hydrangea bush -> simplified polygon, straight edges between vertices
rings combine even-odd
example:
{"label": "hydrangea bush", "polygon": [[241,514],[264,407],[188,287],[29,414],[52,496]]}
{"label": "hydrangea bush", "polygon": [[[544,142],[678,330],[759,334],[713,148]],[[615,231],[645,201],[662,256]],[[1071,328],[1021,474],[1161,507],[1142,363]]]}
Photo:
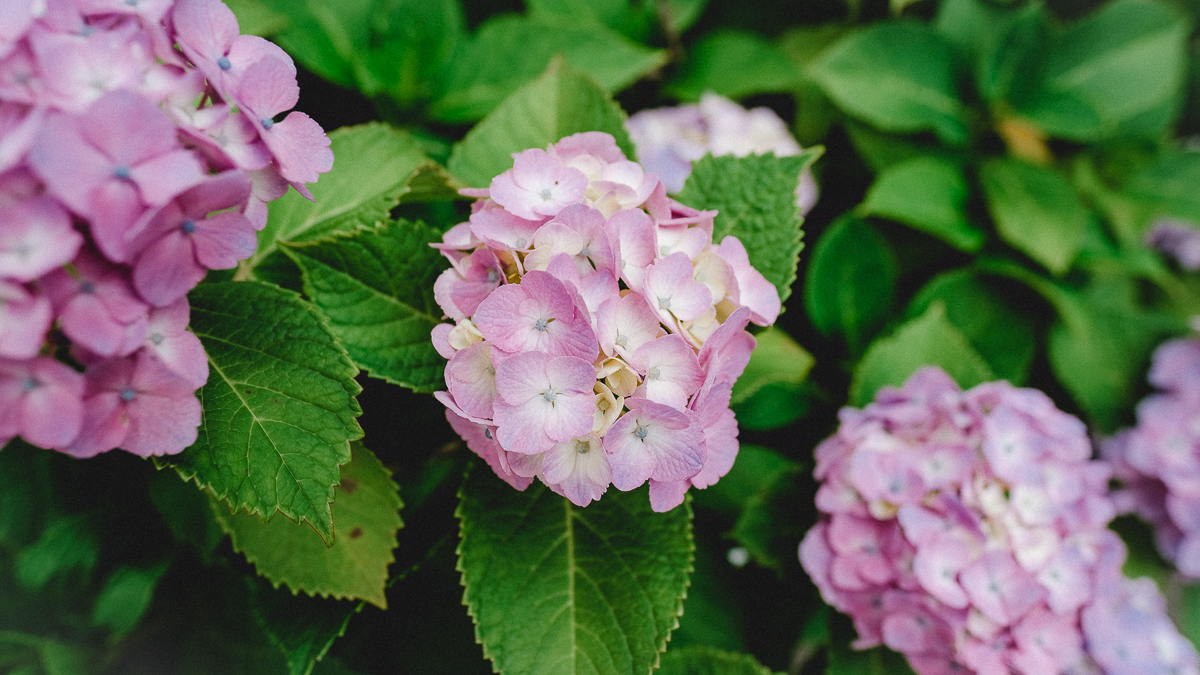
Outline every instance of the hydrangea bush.
{"label": "hydrangea bush", "polygon": [[141,3],[66,0],[48,3],[10,2],[0,8],[0,121],[0,442],[21,436],[26,442],[84,459],[117,447],[142,456],[177,454],[195,442],[202,411],[194,392],[208,380],[209,368],[201,342],[190,332],[187,294],[212,269],[230,269],[253,253],[267,217],[266,203],[283,195],[290,185],[311,198],[306,186],[332,167],[333,156],[322,128],[304,113],[293,112],[277,123],[274,118],[294,107],[298,98],[295,63],[281,48],[257,36],[240,36],[236,17],[220,0]]}

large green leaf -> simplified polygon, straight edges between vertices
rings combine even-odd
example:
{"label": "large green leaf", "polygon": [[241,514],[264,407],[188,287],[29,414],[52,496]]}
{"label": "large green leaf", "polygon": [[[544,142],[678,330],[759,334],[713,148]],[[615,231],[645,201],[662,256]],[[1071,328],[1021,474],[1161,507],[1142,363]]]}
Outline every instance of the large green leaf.
{"label": "large green leaf", "polygon": [[271,642],[279,649],[287,663],[288,675],[309,675],[315,671],[316,664],[324,660],[333,643],[344,634],[351,618],[363,608],[362,603],[348,603],[306,596],[272,588],[265,581],[245,576],[251,614]]}
{"label": "large green leaf", "polygon": [[649,3],[636,0],[524,0],[531,15],[551,16],[607,26],[635,40],[645,41],[655,21],[666,20],[672,32],[680,33],[692,25],[700,15],[709,0],[668,0],[664,2]]}
{"label": "large green leaf", "polygon": [[869,224],[854,216],[845,216],[834,223],[818,240],[808,267],[805,285],[805,307],[814,325],[824,334],[838,333],[844,336],[852,351],[856,352],[874,330],[886,319],[891,307],[897,273],[894,258],[886,242]]}
{"label": "large green leaf", "polygon": [[158,582],[168,566],[164,563],[150,567],[138,567],[123,565],[114,571],[97,598],[93,608],[92,625],[100,627],[106,627],[118,634],[127,633],[135,627],[149,608]]}
{"label": "large green leaf", "polygon": [[398,512],[401,506],[397,485],[391,480],[391,473],[370,451],[358,444],[354,444],[352,461],[343,468],[332,510],[338,537],[328,546],[308,526],[277,516],[267,521],[250,514],[231,512],[223,505],[213,500],[213,510],[222,526],[231,537],[234,549],[242,553],[276,588],[285,583],[292,591],[337,598],[361,599],[386,609],[385,587],[388,566],[395,560],[392,551],[397,545],[396,533],[402,524]]}
{"label": "large green leaf", "polygon": [[1019,385],[1024,381],[1033,359],[1036,345],[1035,330],[1027,312],[1018,311],[998,293],[984,284],[971,269],[961,269],[943,273],[930,281],[909,304],[906,315],[909,320],[923,315],[935,301],[943,304],[949,321],[962,332],[972,346],[986,361],[997,376]]}
{"label": "large green leaf", "polygon": [[477,34],[458,51],[445,70],[440,87],[440,95],[430,108],[430,115],[439,121],[457,123],[474,121],[487,115],[510,94],[538,76],[558,54],[572,66],[594,78],[606,91],[619,91],[666,62],[667,52],[645,47],[604,26],[593,23],[582,23],[569,17],[544,16],[533,18],[511,15],[501,15],[490,19],[481,26]]}
{"label": "large green leaf", "polygon": [[1061,274],[1068,270],[1083,244],[1090,215],[1067,178],[1058,172],[1013,159],[991,160],[983,165],[980,176],[988,206],[1001,238],[1056,274]]}
{"label": "large green leaf", "polygon": [[668,85],[666,90],[680,99],[695,101],[708,90],[730,98],[739,98],[754,94],[790,91],[799,84],[800,73],[784,52],[754,33],[735,30],[721,30],[704,36],[689,52],[687,60],[677,75]]}
{"label": "large green leaf", "polygon": [[965,206],[968,196],[968,184],[959,165],[934,157],[919,157],[887,168],[879,176],[868,192],[860,208],[862,214],[883,217],[903,223],[930,234],[963,251],[976,253],[983,244],[984,233],[966,219]]}
{"label": "large green leaf", "polygon": [[309,187],[316,201],[309,201],[293,190],[270,204],[268,222],[259,236],[259,246],[254,255],[242,264],[243,270],[254,268],[276,250],[280,242],[309,240],[337,231],[351,231],[361,224],[372,225],[385,219],[406,193],[409,180],[422,171],[429,161],[409,134],[379,123],[340,128],[330,133],[331,147],[335,155],[334,168]]}
{"label": "large green leaf", "polygon": [[1168,215],[1200,223],[1200,153],[1192,151],[1167,151],[1159,154],[1148,164],[1128,178],[1123,194],[1135,200],[1142,209],[1137,225],[1143,227],[1157,217]]}
{"label": "large green leaf", "polygon": [[668,650],[662,659],[662,667],[656,672],[660,675],[772,675],[772,671],[760,663],[752,655],[727,652],[713,647],[701,646],[690,646]]}
{"label": "large green leaf", "polygon": [[14,631],[0,631],[0,668],[13,675],[84,675],[95,672],[93,667],[97,655],[89,654],[82,646],[47,637]]}
{"label": "large green leaf", "polygon": [[1174,119],[1181,108],[1186,70],[1186,41],[1191,29],[1182,14],[1168,4],[1154,0],[1116,0],[1070,27],[1054,41],[1045,57],[1035,90],[1026,98],[1013,101],[1018,111],[1050,134],[1075,140],[1088,141],[1120,134],[1158,137]]}
{"label": "large green leaf", "polygon": [[812,355],[780,328],[772,327],[756,335],[757,344],[744,371],[733,386],[731,405],[735,405],[748,399],[769,385],[780,383],[800,384],[805,380],[815,361]]}
{"label": "large green leaf", "polygon": [[54,577],[74,571],[80,571],[85,574],[90,573],[99,560],[100,544],[95,519],[83,515],[59,516],[51,519],[36,541],[16,555],[13,573],[18,583],[27,588],[34,590],[42,589]]}
{"label": "large green leaf", "polygon": [[329,541],[333,539],[333,524],[329,506],[339,479],[339,466],[350,461],[350,442],[363,434],[355,418],[362,413],[354,397],[362,390],[353,378],[359,372],[318,312],[294,294],[259,282],[226,282],[200,285],[190,293],[192,331],[200,338],[209,358],[210,377],[199,395],[205,411],[196,445],[164,461],[235,508],[270,518],[277,510],[289,518],[308,522]]}
{"label": "large green leaf", "polygon": [[811,66],[828,47],[839,39],[846,31],[845,25],[832,23],[818,26],[802,26],[791,29],[779,39],[779,48],[792,60],[798,79],[794,92],[796,103],[796,114],[792,129],[798,141],[805,146],[818,143],[823,139],[837,116],[836,108],[810,74]]}
{"label": "large green leaf", "polygon": [[813,147],[796,156],[777,157],[771,154],[742,157],[709,155],[696,162],[678,198],[681,202],[698,209],[714,209],[718,211],[714,224],[713,241],[719,243],[728,235],[735,235],[746,248],[751,263],[765,278],[776,286],[782,301],[787,301],[796,275],[799,254],[803,247],[803,221],[795,202],[795,191],[801,172],[821,155],[823,148]]}
{"label": "large green leaf", "polygon": [[634,156],[633,145],[624,129],[625,114],[593,79],[570,68],[561,59],[555,59],[541,77],[517,90],[476,126],[454,148],[448,164],[451,171],[469,186],[486,188],[494,177],[513,167],[512,154],[531,148],[543,148],[571,134],[587,131],[602,131],[613,135],[627,156]]}
{"label": "large green leaf", "polygon": [[266,5],[263,0],[224,0],[225,4],[234,12],[238,20],[240,32],[245,35],[255,35],[266,37],[277,33],[287,28],[290,22],[288,16],[275,11]]}
{"label": "large green leaf", "polygon": [[497,671],[506,675],[554,674],[647,675],[655,666],[682,609],[693,555],[690,503],[661,514],[651,511],[645,488],[626,493],[613,490],[585,509],[578,507],[536,482],[522,494],[498,479],[489,469],[477,465],[469,474],[461,490],[457,512],[461,525],[458,566],[463,575],[464,601],[476,623],[476,635]]}
{"label": "large green leaf", "polygon": [[996,378],[984,360],[972,347],[965,336],[947,319],[944,304],[935,301],[923,315],[900,326],[893,335],[876,340],[856,367],[851,385],[850,398],[852,405],[861,407],[870,402],[880,388],[887,386],[897,387],[903,384],[911,375],[924,366],[939,366],[965,389]]}
{"label": "large green leaf", "polygon": [[441,233],[420,223],[393,221],[374,228],[308,243],[288,245],[283,249],[303,271],[305,292],[330,320],[330,327],[345,346],[351,358],[374,376],[419,391],[432,391],[444,386],[443,371],[446,361],[432,346],[430,332],[440,321],[441,311],[433,296],[433,283],[448,263],[429,243],[441,240]]}
{"label": "large green leaf", "polygon": [[962,145],[967,141],[968,131],[965,110],[955,90],[953,48],[931,28],[916,23],[877,23],[861,31],[847,36],[828,49],[812,68],[812,75],[830,97],[842,110],[883,130],[904,133],[931,130],[950,145]]}

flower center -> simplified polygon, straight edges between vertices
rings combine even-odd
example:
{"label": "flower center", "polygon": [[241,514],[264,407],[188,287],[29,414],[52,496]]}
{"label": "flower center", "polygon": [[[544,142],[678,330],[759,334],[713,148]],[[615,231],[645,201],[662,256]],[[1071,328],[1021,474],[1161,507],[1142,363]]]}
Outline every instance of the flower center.
{"label": "flower center", "polygon": [[259,121],[264,129],[268,130],[272,128],[275,123],[273,119],[269,118],[265,118]]}
{"label": "flower center", "polygon": [[639,421],[633,433],[636,435],[639,440],[643,440],[648,436],[647,426],[643,426]]}
{"label": "flower center", "polygon": [[131,170],[128,166],[124,165],[120,165],[115,168],[114,173],[115,177],[122,180],[126,180],[130,179],[131,175]]}
{"label": "flower center", "polygon": [[576,450],[578,454],[588,454],[590,451],[590,446],[587,442],[581,441],[577,441],[576,446]]}
{"label": "flower center", "polygon": [[182,231],[186,234],[191,234],[196,231],[197,227],[194,221],[190,220],[187,220],[182,223],[181,227]]}
{"label": "flower center", "polygon": [[543,394],[544,399],[554,407],[558,393],[552,389],[547,389]]}
{"label": "flower center", "polygon": [[649,369],[647,375],[648,379],[658,379],[660,376],[660,368],[656,366]]}
{"label": "flower center", "polygon": [[224,56],[217,59],[217,65],[223,70],[227,70],[231,69],[232,65],[228,58]]}
{"label": "flower center", "polygon": [[498,282],[499,277],[499,272],[494,269],[489,269],[488,272],[487,281],[489,284]]}
{"label": "flower center", "polygon": [[161,345],[165,338],[165,336],[160,333],[154,333],[148,336],[148,341],[155,345]]}
{"label": "flower center", "polygon": [[628,343],[628,337],[624,335],[618,335],[615,340],[615,344],[622,347],[626,347]]}
{"label": "flower center", "polygon": [[548,201],[553,198],[553,194],[549,188],[545,188],[538,194],[544,201]]}
{"label": "flower center", "polygon": [[490,430],[491,429],[485,429],[485,436],[488,440],[492,440],[493,438],[492,434]]}
{"label": "flower center", "polygon": [[669,311],[671,307],[671,298],[665,298],[659,297],[658,301],[660,309],[665,311]]}
{"label": "flower center", "polygon": [[541,332],[546,332],[548,329],[548,325],[553,319],[540,318],[536,322],[534,328]]}
{"label": "flower center", "polygon": [[125,4],[130,7],[136,7],[138,4],[138,0],[124,0],[124,4]]}
{"label": "flower center", "polygon": [[32,391],[36,389],[41,386],[41,383],[32,376],[27,376],[23,384],[24,391]]}
{"label": "flower center", "polygon": [[527,245],[528,241],[524,238],[519,238],[514,242],[515,248],[520,249],[524,249]]}
{"label": "flower center", "polygon": [[136,396],[136,392],[129,388],[125,388],[120,394],[121,399],[126,402],[132,401]]}
{"label": "flower center", "polygon": [[80,285],[80,292],[84,294],[92,294],[95,290],[95,286],[93,282],[87,280],[83,280]]}

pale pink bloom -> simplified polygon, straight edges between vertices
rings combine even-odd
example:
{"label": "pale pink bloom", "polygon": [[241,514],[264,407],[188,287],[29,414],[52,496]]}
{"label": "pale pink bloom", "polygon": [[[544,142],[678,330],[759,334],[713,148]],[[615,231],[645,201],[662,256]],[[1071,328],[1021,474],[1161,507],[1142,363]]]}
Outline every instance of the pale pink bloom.
{"label": "pale pink bloom", "polygon": [[644,344],[656,338],[664,332],[659,322],[659,317],[650,306],[643,295],[636,293],[631,293],[621,297],[608,299],[598,310],[598,330],[600,346],[607,355],[619,355],[627,359]]}
{"label": "pale pink bloom", "polygon": [[606,433],[603,443],[612,467],[614,486],[623,491],[631,490],[651,478],[657,481],[674,481],[686,479],[696,474],[703,465],[705,453],[702,434],[699,424],[688,411],[683,411],[642,398],[629,398],[624,402],[629,412],[622,416]]}
{"label": "pale pink bloom", "polygon": [[71,443],[80,432],[83,416],[84,377],[71,368],[51,358],[40,357],[24,361],[11,361],[0,359],[0,441],[5,442],[16,435],[33,445],[44,448],[56,448]]}
{"label": "pale pink bloom", "polygon": [[1200,269],[1200,226],[1186,221],[1165,218],[1154,222],[1147,231],[1145,237],[1146,244],[1161,251],[1175,259],[1184,270],[1193,271]]}
{"label": "pale pink bloom", "polygon": [[144,457],[179,453],[196,442],[201,418],[201,406],[194,394],[195,388],[191,383],[170,371],[161,361],[142,355],[107,361],[90,368],[86,374],[87,387],[85,396],[83,429],[75,441],[61,450],[77,458],[86,458],[118,447]]}
{"label": "pale pink bloom", "polygon": [[0,58],[6,56],[24,36],[34,21],[34,0],[0,0]]}
{"label": "pale pink bloom", "polygon": [[241,79],[250,66],[265,58],[277,59],[285,64],[294,82],[296,70],[289,56],[276,45],[256,36],[241,35],[235,14],[220,0],[177,0],[172,11],[172,20],[178,44],[191,62],[206,75],[210,83],[226,98],[232,95]]}
{"label": "pale pink bloom", "polygon": [[644,377],[643,383],[635,395],[676,408],[683,408],[704,381],[704,375],[695,352],[677,335],[667,335],[641,344],[631,355],[630,362]]}
{"label": "pale pink bloom", "polygon": [[41,106],[31,106],[19,103],[5,101],[0,98],[0,173],[20,164],[32,146],[41,128],[47,108]]}
{"label": "pale pink bloom", "polygon": [[242,214],[227,209],[241,205],[250,196],[251,182],[242,172],[230,171],[209,178],[160,209],[140,234],[134,247],[140,248],[133,267],[133,281],[141,297],[156,306],[168,305],[181,298],[203,279],[209,269],[230,269],[254,253],[257,241],[253,226]]}
{"label": "pale pink bloom", "polygon": [[627,159],[616,143],[615,139],[612,135],[602,132],[579,132],[563,138],[549,148],[548,153],[558,158],[564,165],[573,166],[580,160],[592,160],[601,165],[622,161]]}
{"label": "pale pink bloom", "polygon": [[457,320],[463,319],[475,313],[480,303],[497,287],[504,282],[505,276],[502,266],[491,249],[481,248],[460,262],[461,272],[454,267],[445,270],[436,281],[434,287],[435,297],[447,316]]}
{"label": "pale pink bloom", "polygon": [[668,325],[675,325],[676,321],[688,321],[696,318],[713,304],[713,300],[707,287],[693,279],[693,268],[687,255],[681,252],[672,254],[650,265],[646,272],[642,290],[651,306],[658,314],[661,320]]}
{"label": "pale pink bloom", "polygon": [[80,118],[62,115],[50,118],[30,155],[31,164],[51,192],[77,214],[91,221],[91,234],[102,252],[115,263],[128,260],[130,240],[138,233],[133,228],[147,207],[162,205],[202,180],[202,168],[194,155],[179,146],[174,125],[161,110],[132,92],[113,92],[100,99]]}
{"label": "pale pink bloom", "polygon": [[473,422],[456,414],[453,410],[447,409],[445,417],[457,434],[465,440],[469,449],[484,460],[500,478],[519,491],[525,490],[532,482],[532,476],[522,476],[515,473],[507,460],[507,454],[495,439],[495,428]]}
{"label": "pale pink bloom", "polygon": [[26,43],[22,42],[5,57],[0,58],[0,97],[10,102],[31,105],[41,103],[44,89],[43,78],[36,64],[31,50]]}
{"label": "pale pink bloom", "polygon": [[617,271],[630,289],[642,289],[647,269],[657,257],[656,229],[654,221],[642,210],[622,210],[610,217],[606,224],[617,261]]}
{"label": "pale pink bloom", "polygon": [[[39,29],[32,31],[29,39],[45,90],[42,95],[44,101],[61,110],[73,113],[84,113],[95,101],[112,92],[124,90],[137,97],[149,72],[162,67],[156,64],[149,40],[136,21],[119,22],[112,30],[88,28],[86,35],[67,34]],[[147,101],[152,105],[158,101]]]}
{"label": "pale pink bloom", "polygon": [[475,322],[484,337],[498,348],[507,352],[539,351],[552,356],[576,356],[589,362],[595,359],[599,351],[597,339],[591,326],[586,308],[575,302],[574,298],[563,283],[548,273],[535,271],[525,275],[520,284],[507,284],[498,288],[480,304],[474,316]]}
{"label": "pale pink bloom", "polygon": [[493,203],[492,208],[483,208],[470,215],[470,231],[472,235],[496,250],[517,251],[525,251],[532,247],[535,234],[547,219],[526,219],[513,214]]}
{"label": "pale pink bloom", "polygon": [[[245,114],[232,112],[228,104],[217,104],[192,112],[191,125],[181,125],[181,131],[199,144],[199,148],[212,164],[224,168],[237,168],[249,171],[263,169],[272,162],[272,154],[260,137],[254,125]],[[190,108],[191,100],[185,102]]]}
{"label": "pale pink bloom", "polygon": [[1200,670],[1195,647],[1179,633],[1167,615],[1164,601],[1153,581],[1148,578],[1126,579],[1118,575],[1097,584],[1097,598],[1082,613],[1082,624],[1088,652],[1103,669],[1106,675],[1196,675]]}
{"label": "pale pink bloom", "polygon": [[717,249],[721,256],[729,265],[736,279],[737,294],[733,300],[742,306],[750,308],[752,315],[751,321],[757,325],[766,326],[773,324],[782,308],[778,292],[774,284],[766,280],[760,272],[751,266],[746,250],[740,241],[730,234],[724,238]]}
{"label": "pale pink bloom", "polygon": [[279,122],[274,122],[274,117],[293,108],[299,99],[299,88],[296,83],[294,65],[275,56],[266,56],[248,66],[237,87],[237,101],[244,112],[257,122],[256,127],[260,136],[274,155],[280,175],[291,183],[312,183],[317,181],[320,173],[331,171],[334,159],[329,140],[322,128],[305,113],[295,111]]}
{"label": "pale pink bloom", "polygon": [[600,440],[591,434],[556,444],[546,451],[542,459],[542,478],[551,489],[567,498],[577,505],[582,507],[601,497],[611,482],[611,470]]}
{"label": "pale pink bloom", "polygon": [[450,360],[446,367],[445,377],[448,388],[456,403],[471,416],[476,418],[489,419],[493,417],[493,402],[497,394],[495,368],[492,362],[492,345],[486,342],[478,342],[457,352]]}
{"label": "pale pink bloom", "polygon": [[1004,625],[1014,624],[1030,610],[1046,598],[1046,590],[1026,571],[1018,565],[1010,552],[995,550],[986,553],[971,565],[962,571],[961,578],[962,587],[971,599],[973,606],[997,624]]}
{"label": "pale pink bloom", "polygon": [[65,264],[74,258],[83,242],[83,237],[73,228],[69,215],[52,199],[44,196],[0,207],[0,277],[29,282]]}
{"label": "pale pink bloom", "polygon": [[149,314],[146,338],[142,352],[145,357],[158,359],[170,370],[183,378],[196,388],[203,387],[209,376],[208,360],[202,344],[196,335],[187,330],[190,318],[190,308],[186,298],[181,298],[168,306],[152,309]]}
{"label": "pale pink bloom", "polygon": [[62,270],[56,270],[43,278],[42,283],[55,308],[62,330],[71,340],[98,355],[108,357],[125,356],[135,351],[144,343],[147,331],[149,307],[135,295],[125,270],[82,250],[73,263],[78,276],[73,276]]}
{"label": "pale pink bloom", "polygon": [[612,248],[605,225],[606,220],[600,212],[584,205],[570,205],[534,233],[532,241],[533,250],[525,260],[526,270],[546,269],[550,259],[556,255],[565,253],[572,257],[580,275],[587,275],[596,270],[612,270],[615,263]]}
{"label": "pale pink bloom", "polygon": [[32,293],[23,285],[0,279],[0,358],[17,359],[25,359],[34,357],[39,353],[54,317],[50,301],[44,295]]}
{"label": "pale pink bloom", "polygon": [[[257,231],[265,227],[268,217],[268,210],[266,203],[282,197],[287,191],[289,184],[278,172],[273,164],[262,169],[247,171],[252,184],[252,192],[242,212]],[[297,188],[298,192],[312,200],[312,196]]]}
{"label": "pale pink bloom", "polygon": [[555,357],[540,351],[518,353],[496,365],[496,386],[498,394],[493,403],[495,423],[498,429],[497,439],[505,450],[525,454],[534,454],[547,451],[555,444],[588,434],[593,424],[595,370],[589,362],[572,356]]}
{"label": "pale pink bloom", "polygon": [[688,489],[692,483],[687,479],[672,481],[657,481],[652,478],[648,480],[649,487],[648,491],[653,512],[667,512],[683,503]]}
{"label": "pale pink bloom", "polygon": [[578,202],[583,196],[588,184],[587,177],[579,170],[565,166],[544,150],[533,148],[514,155],[514,168],[494,177],[489,188],[491,199],[518,217],[530,220],[556,215],[567,206]]}

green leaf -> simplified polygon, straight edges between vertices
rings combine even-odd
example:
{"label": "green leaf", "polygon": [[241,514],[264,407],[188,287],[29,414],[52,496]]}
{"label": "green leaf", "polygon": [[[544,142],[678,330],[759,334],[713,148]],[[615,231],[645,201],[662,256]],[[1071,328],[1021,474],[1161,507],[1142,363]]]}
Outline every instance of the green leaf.
{"label": "green leaf", "polygon": [[1072,26],[1054,41],[1044,59],[1036,90],[1025,100],[1012,101],[1019,112],[1051,135],[1084,142],[1124,134],[1155,138],[1161,134],[1178,114],[1182,104],[1182,90],[1186,73],[1186,42],[1190,29],[1184,17],[1171,6],[1156,0],[1115,0]]}
{"label": "green leaf", "polygon": [[268,638],[282,653],[286,661],[289,675],[310,675],[317,663],[322,661],[335,641],[344,635],[350,620],[361,608],[362,604],[342,603],[288,593],[270,587],[260,580],[245,576],[251,613]]}
{"label": "green leaf", "polygon": [[964,145],[969,135],[965,111],[956,91],[952,48],[941,36],[923,24],[905,23],[879,23],[846,37],[828,49],[812,69],[812,75],[834,102],[847,113],[886,131],[905,133],[931,130],[949,145]]}
{"label": "green leaf", "polygon": [[52,454],[42,449],[31,446],[18,438],[10,441],[0,449],[0,550],[14,550],[31,543],[38,534],[42,514],[47,512],[47,502],[52,498],[50,464]]}
{"label": "green leaf", "polygon": [[206,562],[224,537],[224,533],[214,518],[206,496],[193,485],[181,479],[176,471],[158,471],[150,478],[149,493],[151,500],[176,540],[194,546]]}
{"label": "green leaf", "polygon": [[953,163],[933,157],[921,157],[894,165],[883,171],[869,190],[860,208],[861,213],[890,219],[906,224],[932,235],[959,249],[970,253],[977,252],[983,244],[984,233],[966,219],[965,206],[968,196],[968,185],[961,168]]}
{"label": "green leaf", "polygon": [[1122,193],[1140,202],[1145,211],[1138,224],[1143,227],[1157,217],[1168,215],[1200,223],[1200,153],[1185,150],[1161,152],[1149,163],[1131,176]]}
{"label": "green leaf", "polygon": [[823,148],[811,146],[798,156],[776,157],[772,154],[750,156],[739,158],[730,155],[715,157],[708,155],[697,162],[678,197],[679,201],[698,209],[714,209],[718,211],[714,224],[713,241],[719,243],[728,235],[736,236],[746,248],[751,263],[765,278],[776,286],[782,301],[787,301],[795,280],[799,254],[803,247],[803,221],[795,202],[795,191],[801,172],[821,155]]}
{"label": "green leaf", "polygon": [[568,67],[561,59],[555,59],[541,77],[519,89],[506,99],[485,119],[473,128],[460,143],[455,146],[448,164],[451,172],[472,187],[487,187],[495,176],[511,168],[513,164],[512,154],[531,148],[543,148],[571,134],[587,131],[602,131],[613,135],[627,156],[634,156],[633,145],[624,129],[625,114],[593,79]]}
{"label": "green leaf", "polygon": [[779,39],[779,47],[792,61],[799,79],[794,91],[796,103],[796,113],[793,130],[797,140],[804,146],[815,144],[824,139],[837,114],[837,109],[810,75],[810,65],[815,62],[828,46],[836,42],[846,31],[846,27],[840,24],[825,24],[818,26],[803,26],[791,29]]}
{"label": "green leaf", "polygon": [[[78,646],[45,637],[13,631],[0,631],[0,654],[13,656],[14,660],[27,667],[4,672],[10,672],[14,675],[87,675],[95,672],[95,655],[90,654]],[[8,666],[0,659],[0,666]]]}
{"label": "green leaf", "polygon": [[448,263],[440,252],[427,244],[441,241],[441,233],[420,223],[394,221],[376,227],[313,242],[285,246],[284,251],[303,271],[305,292],[329,319],[331,328],[345,346],[351,358],[373,376],[419,391],[432,391],[444,386],[443,372],[446,361],[433,347],[429,333],[439,322],[442,313],[433,296],[433,284]]}
{"label": "green leaf", "polygon": [[987,162],[982,166],[980,177],[989,209],[1001,238],[1056,274],[1065,273],[1083,245],[1089,214],[1068,180],[1058,172],[1013,159],[1000,159]]}
{"label": "green leaf", "polygon": [[756,335],[757,344],[746,368],[733,387],[731,404],[735,405],[746,400],[768,385],[776,383],[800,384],[805,380],[815,361],[813,356],[791,338],[786,332],[779,328],[771,327]]}
{"label": "green leaf", "polygon": [[1036,344],[1035,330],[1027,312],[1017,311],[1000,295],[984,284],[971,269],[961,269],[943,273],[931,280],[910,303],[906,312],[906,319],[914,319],[925,313],[932,304],[939,302],[944,305],[947,318],[966,338],[997,376],[1019,385],[1023,383],[1033,360]]}
{"label": "green leaf", "polygon": [[199,396],[205,412],[196,444],[178,455],[162,460],[233,507],[270,518],[277,509],[287,517],[308,522],[328,540],[334,535],[329,505],[339,478],[338,466],[350,461],[350,442],[363,434],[355,418],[362,413],[354,397],[362,390],[353,378],[359,372],[317,311],[292,293],[258,282],[225,282],[200,285],[189,294],[192,331],[200,338],[209,358],[210,376]]}
{"label": "green leaf", "polygon": [[678,73],[666,87],[668,93],[684,100],[697,101],[706,90],[735,99],[755,94],[791,91],[799,84],[800,73],[784,52],[753,32],[724,29],[706,35],[689,51],[687,59]]}
{"label": "green leaf", "polygon": [[805,307],[814,325],[824,334],[838,333],[846,338],[852,352],[857,352],[870,335],[887,317],[891,307],[897,273],[894,258],[885,240],[867,222],[848,214],[836,221],[818,240],[808,267],[805,285]]}
{"label": "green leaf", "polygon": [[213,510],[222,526],[232,539],[234,550],[243,553],[261,575],[269,579],[276,588],[285,583],[292,591],[325,597],[361,599],[386,610],[385,586],[388,566],[394,561],[393,550],[397,545],[396,533],[402,524],[398,512],[401,506],[397,485],[391,480],[391,473],[370,451],[354,443],[352,461],[344,466],[332,509],[334,522],[338,529],[338,537],[328,546],[306,525],[276,516],[267,521],[247,513],[231,514],[226,507],[214,501]]}
{"label": "green leaf", "polygon": [[857,153],[872,171],[879,173],[896,164],[923,157],[933,156],[960,165],[969,160],[971,156],[967,152],[948,148],[930,139],[919,137],[893,135],[881,132],[863,123],[847,118],[843,124]]}
{"label": "green leaf", "polygon": [[406,133],[378,123],[339,128],[329,134],[336,160],[333,169],[310,187],[315,201],[309,201],[294,190],[270,203],[268,222],[259,236],[259,247],[253,256],[242,264],[243,273],[257,266],[282,243],[309,240],[340,231],[351,231],[361,224],[372,225],[387,218],[390,211],[407,192],[410,180],[421,172],[428,161],[413,138]]}
{"label": "green leaf", "polygon": [[572,66],[592,77],[607,91],[618,92],[667,62],[667,52],[645,47],[608,28],[563,17],[528,18],[514,15],[500,15],[487,20],[472,39],[463,46],[448,65],[440,86],[440,96],[429,109],[429,114],[439,121],[453,123],[471,122],[487,115],[507,97],[541,74],[558,54]]}
{"label": "green leaf", "polygon": [[848,642],[834,640],[827,651],[827,675],[913,675],[914,672],[903,655],[884,647],[878,647],[862,651],[852,650]]}
{"label": "green leaf", "polygon": [[238,21],[240,33],[244,35],[255,35],[265,37],[273,35],[285,29],[290,24],[287,16],[271,9],[261,0],[225,0],[225,4],[233,11]]}
{"label": "green leaf", "polygon": [[626,493],[613,490],[583,510],[538,483],[519,493],[493,475],[487,468],[476,465],[462,486],[457,514],[460,520],[459,570],[463,573],[464,601],[476,624],[476,635],[498,672],[514,675],[594,673],[644,675],[655,667],[682,610],[693,554],[690,503],[665,513],[652,513],[645,488]]}
{"label": "green leaf", "polygon": [[944,304],[935,301],[923,315],[900,326],[893,335],[875,340],[856,368],[850,390],[851,405],[861,407],[873,400],[877,391],[886,386],[900,387],[914,372],[925,366],[939,366],[965,389],[996,378],[984,360],[972,347],[965,336],[947,319]]}
{"label": "green leaf", "polygon": [[713,647],[703,646],[690,646],[668,650],[662,659],[662,664],[657,673],[661,675],[772,675],[772,671],[760,663],[751,655],[728,652]]}
{"label": "green leaf", "polygon": [[768,384],[743,401],[731,407],[735,413],[739,428],[749,430],[772,430],[787,426],[805,415],[811,410],[817,391],[812,381],[807,380],[802,383],[777,382]]}
{"label": "green leaf", "polygon": [[[728,542],[722,541],[715,543],[697,537],[692,571],[679,625],[671,634],[669,649],[674,650],[684,646],[703,645],[734,651],[744,651],[746,647],[743,632],[743,619],[738,600],[736,580],[731,577],[737,572],[727,561]],[[697,491],[697,496],[704,491]]]}
{"label": "green leaf", "polygon": [[99,539],[93,519],[82,515],[54,518],[35,542],[21,551],[15,559],[14,572],[16,580],[24,587],[35,590],[42,589],[53,577],[76,570],[88,573],[96,566],[99,556]]}
{"label": "green leaf", "polygon": [[982,34],[984,38],[979,46],[980,51],[975,70],[976,85],[983,97],[989,102],[1018,101],[1028,98],[1037,83],[1028,73],[1037,73],[1045,56],[1045,46],[1049,39],[1050,21],[1045,8],[1041,3],[1031,3],[1019,11],[1010,11],[996,17]]}
{"label": "green leaf", "polygon": [[153,567],[141,568],[124,565],[115,570],[109,578],[93,606],[92,626],[105,627],[118,634],[124,634],[135,628],[153,601],[155,588],[168,566],[164,563]]}

